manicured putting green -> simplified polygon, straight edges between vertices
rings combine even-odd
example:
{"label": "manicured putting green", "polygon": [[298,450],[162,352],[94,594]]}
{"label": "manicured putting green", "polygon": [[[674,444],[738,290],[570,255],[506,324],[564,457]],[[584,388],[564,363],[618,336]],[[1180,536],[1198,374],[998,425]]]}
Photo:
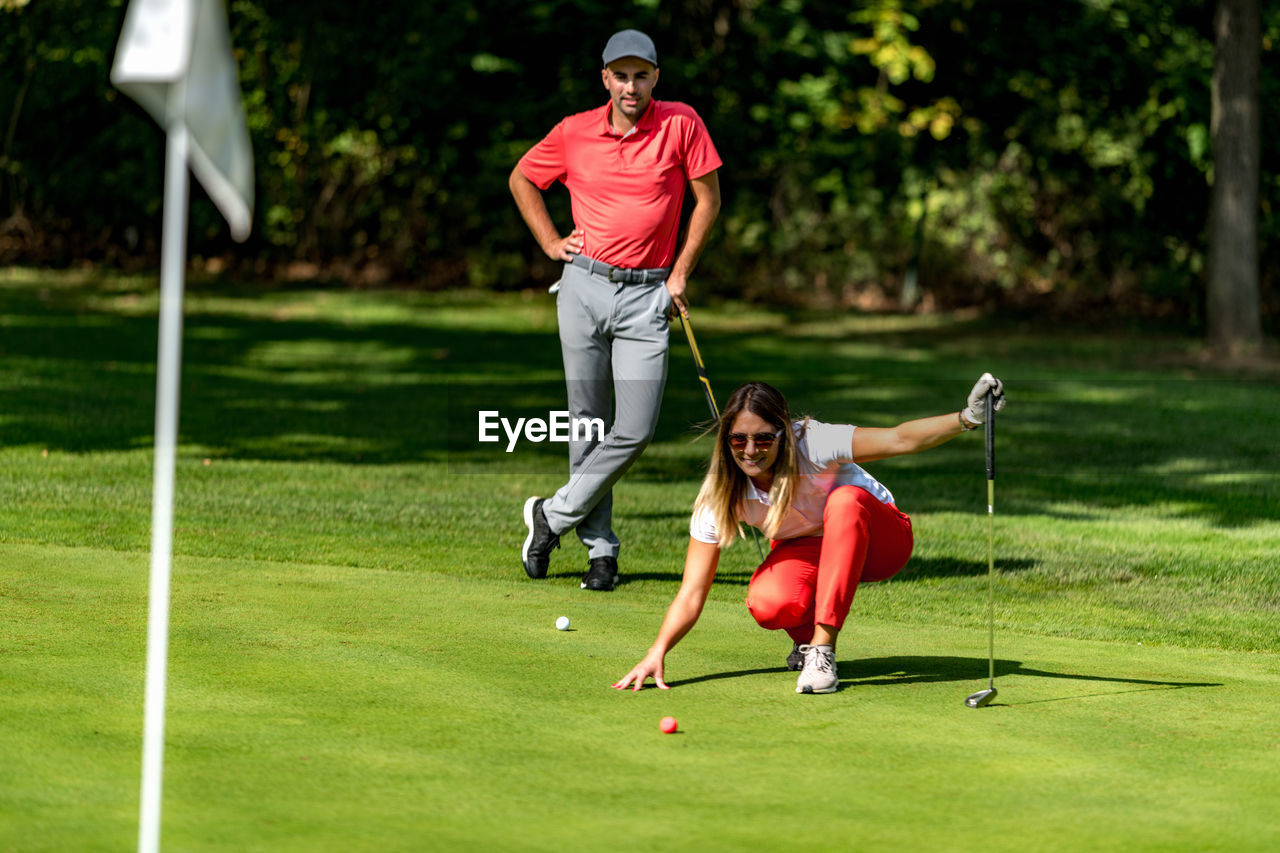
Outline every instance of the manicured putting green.
{"label": "manicured putting green", "polygon": [[[856,609],[838,655],[843,690],[830,696],[797,696],[780,635],[756,629],[739,602],[713,599],[693,634],[668,658],[672,690],[620,693],[607,686],[642,653],[663,611],[661,597],[589,596],[570,583],[491,580],[351,567],[182,558],[176,562],[164,838],[169,849],[796,849],[799,828],[818,825],[854,850],[892,844],[909,849],[960,849],[979,836],[987,849],[1264,849],[1278,839],[1270,811],[1280,783],[1274,715],[1280,684],[1274,656],[1003,634],[997,641],[998,703],[977,711],[962,704],[985,676],[985,636],[979,631],[880,619]],[[0,837],[14,850],[127,849],[136,831],[142,691],[146,556],[84,548],[5,545],[0,618],[7,627],[0,674],[6,685]],[[678,733],[664,736],[657,725],[668,714],[681,721]],[[573,614],[573,632],[554,630],[561,613]]]}

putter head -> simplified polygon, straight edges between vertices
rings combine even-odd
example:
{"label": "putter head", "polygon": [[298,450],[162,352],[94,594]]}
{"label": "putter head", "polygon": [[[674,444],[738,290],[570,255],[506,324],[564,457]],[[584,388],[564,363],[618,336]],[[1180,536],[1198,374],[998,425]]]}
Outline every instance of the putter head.
{"label": "putter head", "polygon": [[980,708],[989,704],[997,695],[997,690],[993,687],[977,692],[969,696],[965,700],[965,706],[972,708]]}

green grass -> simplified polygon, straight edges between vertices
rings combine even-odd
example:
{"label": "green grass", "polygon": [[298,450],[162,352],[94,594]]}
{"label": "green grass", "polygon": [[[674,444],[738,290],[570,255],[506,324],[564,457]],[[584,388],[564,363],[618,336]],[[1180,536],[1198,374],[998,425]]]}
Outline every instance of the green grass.
{"label": "green grass", "polygon": [[[986,496],[980,437],[973,433],[927,454],[870,465],[916,522],[917,555],[895,581],[860,588],[838,655],[844,690],[830,697],[796,697],[784,637],[757,629],[741,603],[755,550],[748,541],[728,553],[700,625],[667,660],[673,691],[619,695],[607,687],[643,654],[678,583],[689,510],[707,445],[693,429],[706,412],[678,326],[673,332],[670,377],[658,439],[614,493],[625,584],[607,597],[577,590],[586,552],[567,539],[545,583],[528,582],[517,564],[522,498],[557,487],[566,462],[560,445],[522,445],[514,455],[473,441],[477,408],[542,414],[564,401],[553,306],[546,295],[363,293],[200,286],[188,293],[176,525],[163,842],[174,850],[679,850],[800,849],[818,841],[856,849],[1269,850],[1280,841],[1271,813],[1280,786],[1273,712],[1280,695],[1277,634],[1280,479],[1274,431],[1280,388],[1272,372],[1231,373],[1204,364],[1197,341],[1135,329],[1079,329],[967,318],[786,314],[726,305],[694,313],[700,344],[720,396],[748,377],[769,379],[815,417],[875,425],[957,408],[976,375],[989,368],[1006,380],[1011,402],[999,422],[996,497],[998,706],[971,712],[961,702],[986,676]],[[154,281],[12,271],[0,275],[0,808],[0,850],[127,849],[137,838],[156,328]],[[680,734],[657,732],[664,714],[680,718]],[[572,617],[573,631],[554,631],[557,615]]]}

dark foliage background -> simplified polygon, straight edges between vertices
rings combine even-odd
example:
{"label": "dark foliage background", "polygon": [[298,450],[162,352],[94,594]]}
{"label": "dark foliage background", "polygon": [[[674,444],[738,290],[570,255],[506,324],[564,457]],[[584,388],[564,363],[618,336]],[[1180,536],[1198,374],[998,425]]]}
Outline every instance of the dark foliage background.
{"label": "dark foliage background", "polygon": [[[600,105],[599,51],[612,30],[634,25],[654,35],[663,67],[658,96],[691,104],[703,115],[721,152],[724,207],[696,280],[703,293],[866,307],[992,305],[1058,312],[1109,311],[1202,327],[1207,214],[1213,155],[1208,148],[1213,4],[1183,0],[1071,0],[1059,4],[1000,0],[873,0],[863,3],[746,0],[474,2],[388,0],[372,6],[336,1],[231,0],[228,6],[256,159],[258,200],[253,238],[235,247],[211,205],[196,190],[189,247],[196,257],[238,275],[333,277],[357,287],[400,282],[422,287],[518,288],[548,284],[556,271],[533,244],[509,197],[505,179],[519,155],[564,115]],[[0,0],[0,264],[154,266],[158,252],[163,136],[147,116],[107,82],[124,0]],[[1269,331],[1279,318],[1278,115],[1264,107],[1280,98],[1276,59],[1280,1],[1263,0],[1262,302]],[[549,195],[553,216],[568,230],[568,204],[562,189]]]}

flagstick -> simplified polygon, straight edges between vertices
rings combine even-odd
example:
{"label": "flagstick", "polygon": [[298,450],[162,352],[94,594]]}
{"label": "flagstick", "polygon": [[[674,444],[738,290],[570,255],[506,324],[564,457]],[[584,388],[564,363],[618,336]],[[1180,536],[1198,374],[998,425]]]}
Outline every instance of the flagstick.
{"label": "flagstick", "polygon": [[[153,504],[142,779],[138,853],[155,853],[159,848],[163,766],[174,490],[181,357],[182,317],[186,245],[188,180],[188,130],[182,120],[168,122],[161,263],[161,282],[155,432]],[[185,93],[177,91],[174,98],[184,97]],[[174,90],[185,88],[179,83]]]}

